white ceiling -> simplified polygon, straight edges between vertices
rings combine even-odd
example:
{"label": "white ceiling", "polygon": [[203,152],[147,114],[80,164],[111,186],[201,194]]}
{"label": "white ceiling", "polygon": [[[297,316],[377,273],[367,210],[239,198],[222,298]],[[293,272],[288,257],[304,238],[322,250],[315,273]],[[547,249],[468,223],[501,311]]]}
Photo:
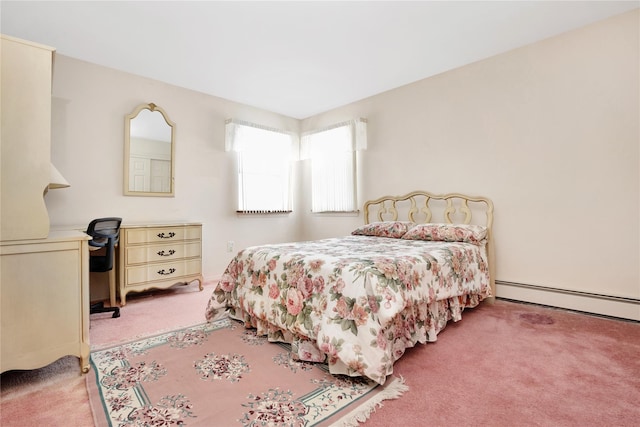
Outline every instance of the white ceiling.
{"label": "white ceiling", "polygon": [[640,1],[383,1],[327,2],[305,1],[284,2],[206,1],[127,1],[43,2],[2,0],[0,4],[1,33],[52,46],[61,54],[301,119],[515,48],[639,7]]}

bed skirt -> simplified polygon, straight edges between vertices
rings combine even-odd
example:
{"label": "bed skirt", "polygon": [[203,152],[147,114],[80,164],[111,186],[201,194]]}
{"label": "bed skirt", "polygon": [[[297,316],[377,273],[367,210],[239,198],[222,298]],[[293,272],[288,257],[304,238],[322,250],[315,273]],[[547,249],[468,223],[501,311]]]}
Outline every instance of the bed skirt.
{"label": "bed skirt", "polygon": [[[449,321],[457,322],[461,320],[463,311],[467,308],[474,308],[484,299],[484,295],[476,294],[459,296],[407,308],[385,327],[384,335],[392,338],[393,345],[386,349],[388,354],[386,369],[386,376],[393,373],[393,364],[405,353],[406,349],[413,347],[418,343],[423,344],[436,341],[439,333],[445,328]],[[247,329],[255,329],[258,336],[266,336],[270,342],[283,342],[291,345],[292,358],[302,361],[324,363],[328,364],[329,372],[338,375],[359,376],[363,373],[354,371],[353,367],[348,367],[338,359],[329,356],[320,349],[314,337],[308,337],[294,331],[285,330],[264,319],[257,318],[241,308],[227,307],[214,307],[210,300],[205,316],[208,321],[221,315],[220,310],[225,310],[227,315],[231,318],[242,322]],[[385,381],[375,377],[382,385]]]}

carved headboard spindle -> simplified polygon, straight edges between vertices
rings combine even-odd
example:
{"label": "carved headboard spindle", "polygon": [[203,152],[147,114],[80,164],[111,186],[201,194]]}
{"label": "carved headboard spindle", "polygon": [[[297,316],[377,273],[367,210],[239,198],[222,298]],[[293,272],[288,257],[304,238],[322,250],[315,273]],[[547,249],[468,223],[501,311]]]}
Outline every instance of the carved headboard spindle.
{"label": "carved headboard spindle", "polygon": [[432,211],[429,206],[429,202],[431,199],[429,196],[425,197],[424,206],[421,211],[425,214],[425,218],[424,222],[427,223],[431,222],[432,216]]}
{"label": "carved headboard spindle", "polygon": [[465,224],[470,224],[472,217],[472,213],[468,205],[468,199],[461,199],[460,203],[461,205],[458,209],[454,204],[454,199],[450,197],[445,200],[447,200],[447,207],[445,210],[444,215],[448,223],[453,223],[455,222],[451,219],[451,215],[455,215],[457,211],[458,212],[465,215],[465,218],[462,222]]}
{"label": "carved headboard spindle", "polygon": [[[384,220],[396,221],[398,218],[398,211],[396,207],[395,200],[390,200],[386,200],[379,203],[379,208],[376,216],[379,221],[386,221]],[[368,211],[365,211],[366,222],[368,223]],[[392,205],[387,208],[387,201]],[[391,218],[386,218],[385,215],[391,215]]]}
{"label": "carved headboard spindle", "polygon": [[394,220],[394,221],[398,219],[398,211],[396,205],[396,201],[394,200],[392,200],[390,209],[388,209],[388,212],[392,214],[392,220]]}

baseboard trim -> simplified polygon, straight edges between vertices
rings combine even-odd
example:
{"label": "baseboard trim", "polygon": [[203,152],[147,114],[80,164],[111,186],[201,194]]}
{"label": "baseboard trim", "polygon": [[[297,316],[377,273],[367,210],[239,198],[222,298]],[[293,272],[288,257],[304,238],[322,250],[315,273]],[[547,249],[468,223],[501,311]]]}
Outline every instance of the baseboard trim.
{"label": "baseboard trim", "polygon": [[496,280],[496,293],[498,298],[510,299],[518,301],[528,302],[606,316],[640,321],[640,298],[626,297],[579,291],[499,280]]}

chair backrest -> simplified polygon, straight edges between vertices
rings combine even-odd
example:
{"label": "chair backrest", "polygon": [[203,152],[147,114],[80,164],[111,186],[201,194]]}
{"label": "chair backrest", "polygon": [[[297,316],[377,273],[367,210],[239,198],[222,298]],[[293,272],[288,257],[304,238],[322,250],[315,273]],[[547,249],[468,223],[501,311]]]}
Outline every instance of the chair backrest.
{"label": "chair backrest", "polygon": [[102,272],[111,270],[113,267],[114,247],[118,242],[121,222],[123,218],[115,217],[106,217],[92,220],[89,225],[86,232],[93,239],[88,242],[90,246],[97,247],[106,247],[106,252],[104,256],[90,256],[90,271]]}

